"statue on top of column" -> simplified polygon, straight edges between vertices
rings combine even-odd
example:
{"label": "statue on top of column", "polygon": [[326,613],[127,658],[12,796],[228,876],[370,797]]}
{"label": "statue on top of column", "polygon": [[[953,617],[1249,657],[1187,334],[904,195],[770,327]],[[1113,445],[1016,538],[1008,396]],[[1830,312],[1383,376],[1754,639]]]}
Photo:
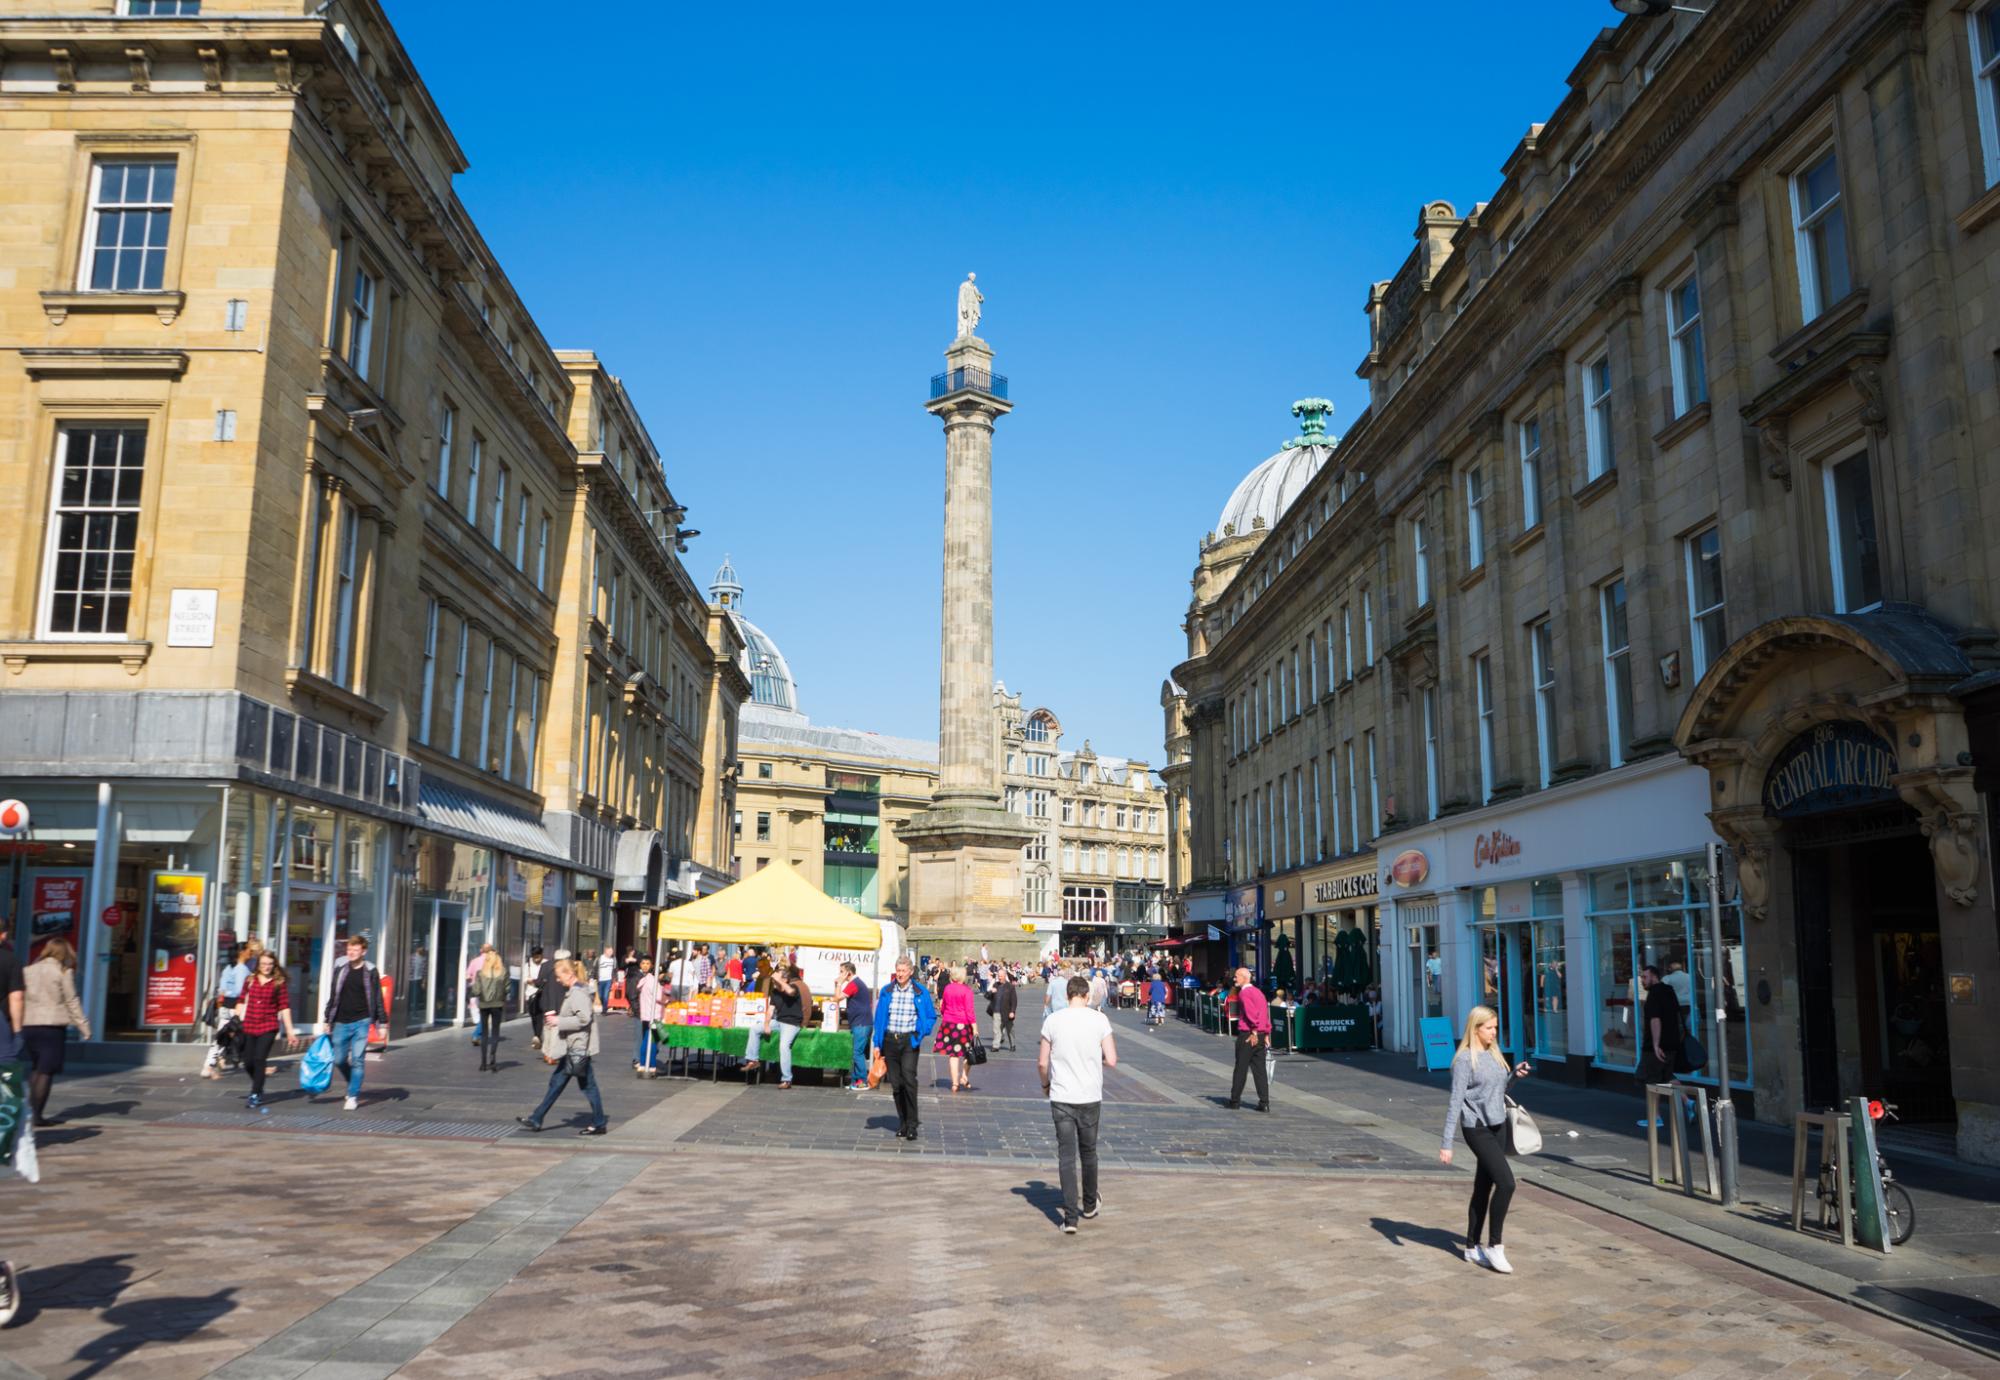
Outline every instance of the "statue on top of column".
{"label": "statue on top of column", "polygon": [[969,272],[965,281],[959,285],[957,297],[957,338],[961,339],[974,336],[981,317],[981,305],[985,297],[975,285],[976,274]]}

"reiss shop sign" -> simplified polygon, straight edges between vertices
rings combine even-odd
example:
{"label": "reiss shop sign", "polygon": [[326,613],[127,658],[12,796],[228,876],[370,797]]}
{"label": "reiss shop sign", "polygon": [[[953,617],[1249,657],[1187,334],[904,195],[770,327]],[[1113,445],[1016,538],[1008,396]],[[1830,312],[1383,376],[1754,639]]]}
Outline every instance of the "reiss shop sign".
{"label": "reiss shop sign", "polygon": [[1475,871],[1488,867],[1504,867],[1518,864],[1522,850],[1520,842],[1505,831],[1497,828],[1475,837],[1473,852],[1473,864]]}

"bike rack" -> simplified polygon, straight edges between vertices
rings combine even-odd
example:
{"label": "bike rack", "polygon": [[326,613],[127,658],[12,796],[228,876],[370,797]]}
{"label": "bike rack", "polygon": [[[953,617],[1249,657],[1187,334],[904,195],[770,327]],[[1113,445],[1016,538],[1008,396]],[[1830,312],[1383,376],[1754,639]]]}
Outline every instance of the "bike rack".
{"label": "bike rack", "polygon": [[[1721,1201],[1722,1195],[1717,1170],[1717,1161],[1706,1088],[1675,1082],[1645,1085],[1650,1180],[1658,1188],[1677,1187],[1688,1196]],[[1684,1133],[1685,1109],[1691,1101],[1695,1109],[1695,1118],[1701,1129],[1701,1147],[1706,1188],[1697,1187],[1692,1174],[1691,1148]],[[1658,1113],[1663,1100],[1669,1110],[1671,1164],[1662,1172]]]}
{"label": "bike rack", "polygon": [[[1851,1114],[1835,1112],[1812,1113],[1802,1112],[1795,1115],[1794,1166],[1792,1184],[1792,1226],[1795,1231],[1804,1231],[1803,1215],[1809,1133],[1815,1128],[1821,1131],[1819,1169],[1826,1167],[1830,1145],[1839,1203],[1844,1207],[1839,1214],[1841,1243],[1845,1246],[1854,1247],[1853,1211],[1845,1205],[1852,1203],[1852,1175],[1848,1149],[1852,1122]],[[1820,1200],[1820,1229],[1827,1232],[1826,1201]],[[1815,1169],[1813,1179],[1816,1197],[1819,1170]]]}

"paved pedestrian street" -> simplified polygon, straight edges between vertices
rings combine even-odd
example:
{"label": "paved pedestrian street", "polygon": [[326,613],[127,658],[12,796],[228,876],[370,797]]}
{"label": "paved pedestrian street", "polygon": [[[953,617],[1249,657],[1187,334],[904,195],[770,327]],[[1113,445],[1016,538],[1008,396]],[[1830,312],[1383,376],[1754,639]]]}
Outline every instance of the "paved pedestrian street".
{"label": "paved pedestrian street", "polygon": [[1435,1133],[1300,1087],[1310,1061],[1284,1060],[1273,1114],[1226,1111],[1225,1043],[1180,1027],[1153,1034],[1119,1015],[1121,1066],[1106,1081],[1102,1215],[1071,1238],[1058,1232],[1053,1140],[1032,1067],[1034,1013],[1024,1013],[1021,1054],[995,1054],[967,1094],[945,1092],[941,1067],[923,1106],[924,1139],[912,1146],[894,1138],[887,1094],[731,1081],[606,1078],[612,1135],[584,1141],[562,1120],[583,1106],[570,1092],[537,1137],[512,1126],[545,1081],[538,1061],[481,1078],[461,1036],[427,1035],[371,1063],[362,1110],[282,1100],[268,1118],[240,1112],[240,1086],[145,1070],[64,1078],[54,1110],[69,1122],[43,1143],[44,1182],[0,1186],[0,1250],[24,1267],[28,1306],[0,1341],[0,1376],[291,1377],[587,1375],[1454,1376],[1577,1374],[1927,1376],[2000,1374],[1988,1356],[1527,1183],[1508,1222],[1513,1277],[1478,1270],[1457,1254],[1470,1176],[1435,1162]]}

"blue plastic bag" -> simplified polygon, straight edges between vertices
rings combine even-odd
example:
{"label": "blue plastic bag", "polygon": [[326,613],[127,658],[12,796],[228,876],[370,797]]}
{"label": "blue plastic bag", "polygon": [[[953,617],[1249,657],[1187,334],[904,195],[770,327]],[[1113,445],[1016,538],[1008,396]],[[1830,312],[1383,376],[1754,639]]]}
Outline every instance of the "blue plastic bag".
{"label": "blue plastic bag", "polygon": [[322,1094],[329,1088],[332,1079],[334,1062],[330,1035],[321,1035],[316,1037],[303,1056],[299,1065],[300,1087],[310,1095]]}

